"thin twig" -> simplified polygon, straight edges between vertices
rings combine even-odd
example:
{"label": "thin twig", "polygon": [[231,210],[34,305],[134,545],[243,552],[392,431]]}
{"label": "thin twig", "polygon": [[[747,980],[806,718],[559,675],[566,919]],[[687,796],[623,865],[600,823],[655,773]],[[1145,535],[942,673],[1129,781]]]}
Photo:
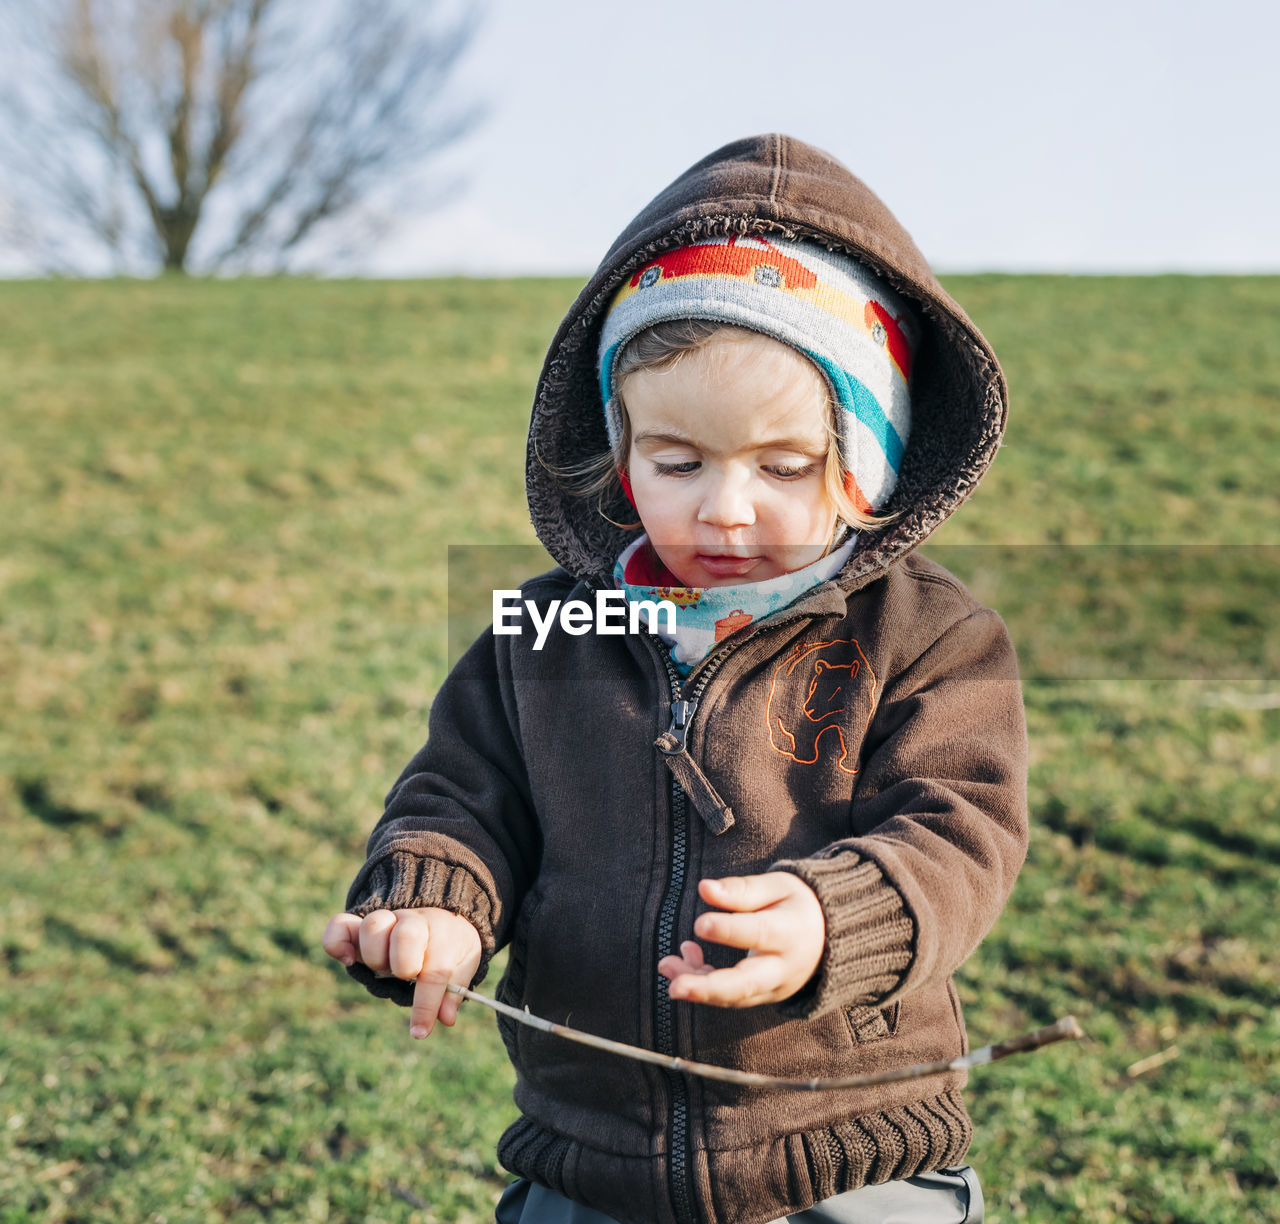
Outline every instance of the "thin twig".
{"label": "thin twig", "polygon": [[618,1055],[698,1077],[747,1086],[817,1091],[866,1087],[914,1079],[946,1072],[965,1070],[992,1062],[1016,1053],[1031,1051],[1058,1041],[1080,1039],[1085,1035],[1074,1017],[1069,1016],[1027,1034],[978,1049],[964,1056],[868,1074],[831,1078],[800,1078],[772,1076],[669,1056],[577,1030],[544,1019],[463,987],[450,984],[447,991],[466,999],[471,999],[526,1026]]}
{"label": "thin twig", "polygon": [[1181,1052],[1179,1046],[1175,1044],[1157,1053],[1138,1060],[1128,1066],[1125,1073],[1128,1078],[1134,1079],[1150,1071],[1154,1070],[1179,1057]]}
{"label": "thin twig", "polygon": [[388,1188],[391,1193],[413,1207],[420,1209],[429,1209],[430,1204],[413,1192],[395,1183],[389,1183]]}

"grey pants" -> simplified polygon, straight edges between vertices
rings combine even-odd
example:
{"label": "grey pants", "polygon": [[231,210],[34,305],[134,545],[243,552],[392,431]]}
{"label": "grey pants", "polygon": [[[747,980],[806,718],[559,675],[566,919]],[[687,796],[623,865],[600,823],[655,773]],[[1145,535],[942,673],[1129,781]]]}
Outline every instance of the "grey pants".
{"label": "grey pants", "polygon": [[[960,1166],[862,1188],[836,1196],[773,1224],[983,1224],[984,1202],[978,1178],[970,1166]],[[506,1189],[496,1208],[496,1224],[618,1224],[613,1219],[593,1209],[576,1204],[549,1190],[521,1178]]]}

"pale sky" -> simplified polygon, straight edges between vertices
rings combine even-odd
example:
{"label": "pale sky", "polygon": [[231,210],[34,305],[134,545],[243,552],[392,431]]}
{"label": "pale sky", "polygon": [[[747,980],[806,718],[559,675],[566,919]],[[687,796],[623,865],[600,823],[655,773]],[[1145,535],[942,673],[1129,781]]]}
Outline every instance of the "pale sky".
{"label": "pale sky", "polygon": [[907,5],[831,0],[808,4],[682,0],[491,0],[488,19],[458,82],[492,107],[489,122],[449,161],[469,175],[466,194],[424,220],[407,222],[362,265],[369,274],[587,274],[616,234],[651,196],[694,161],[733,137],[782,130],[829,150],[867,182],[902,220],[936,269],[1092,272],[1212,271],[1280,273],[1280,66],[1280,5],[1245,0],[1037,3],[1033,0],[923,0]]}
{"label": "pale sky", "polygon": [[[381,242],[357,261],[323,270],[380,276],[554,274],[585,277],[618,232],[653,195],[692,163],[733,138],[778,129],[829,150],[867,182],[900,218],[937,271],[1280,272],[1280,5],[1273,0],[1078,0],[915,0],[911,3],[660,0],[487,0],[488,17],[455,82],[458,95],[488,104],[489,120],[441,164],[467,184],[452,203],[421,217],[405,206]],[[0,251],[0,274],[29,274],[18,251]]]}

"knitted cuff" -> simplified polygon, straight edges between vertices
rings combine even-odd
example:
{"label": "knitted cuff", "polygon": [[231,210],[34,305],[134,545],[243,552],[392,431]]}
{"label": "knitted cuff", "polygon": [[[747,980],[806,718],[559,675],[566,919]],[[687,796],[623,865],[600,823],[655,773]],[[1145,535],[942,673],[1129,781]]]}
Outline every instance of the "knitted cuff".
{"label": "knitted cuff", "polygon": [[[347,897],[347,912],[363,917],[377,909],[443,908],[457,914],[473,924],[482,938],[482,955],[478,969],[470,984],[472,989],[483,980],[496,949],[489,896],[466,868],[436,860],[425,860],[411,854],[393,852],[363,872]],[[347,967],[347,973],[376,997],[389,998],[401,1006],[411,1006],[415,982],[380,976],[359,962]]]}
{"label": "knitted cuff", "polygon": [[877,863],[848,850],[831,857],[780,861],[770,869],[793,872],[816,892],[826,920],[826,948],[814,977],[803,989],[779,1006],[789,1018],[811,1018],[835,1007],[860,1007],[875,1005],[898,986],[913,958],[915,925],[896,889],[885,879]]}

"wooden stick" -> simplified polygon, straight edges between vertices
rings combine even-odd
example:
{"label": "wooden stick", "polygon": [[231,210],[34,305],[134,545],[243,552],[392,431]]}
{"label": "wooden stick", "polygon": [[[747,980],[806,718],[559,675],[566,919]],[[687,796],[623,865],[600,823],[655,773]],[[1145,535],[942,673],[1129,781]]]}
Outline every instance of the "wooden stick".
{"label": "wooden stick", "polygon": [[544,1019],[463,987],[450,984],[447,991],[466,999],[471,999],[526,1026],[618,1055],[698,1077],[746,1086],[817,1091],[866,1087],[907,1080],[984,1065],[1017,1053],[1031,1051],[1058,1041],[1080,1039],[1085,1035],[1074,1017],[1069,1016],[1027,1034],[975,1050],[964,1056],[868,1074],[831,1078],[799,1078],[772,1076],[669,1056],[577,1030]]}
{"label": "wooden stick", "polygon": [[1134,1079],[1150,1071],[1154,1070],[1175,1059],[1180,1056],[1180,1047],[1175,1044],[1157,1053],[1138,1060],[1127,1067],[1125,1073],[1129,1078]]}

